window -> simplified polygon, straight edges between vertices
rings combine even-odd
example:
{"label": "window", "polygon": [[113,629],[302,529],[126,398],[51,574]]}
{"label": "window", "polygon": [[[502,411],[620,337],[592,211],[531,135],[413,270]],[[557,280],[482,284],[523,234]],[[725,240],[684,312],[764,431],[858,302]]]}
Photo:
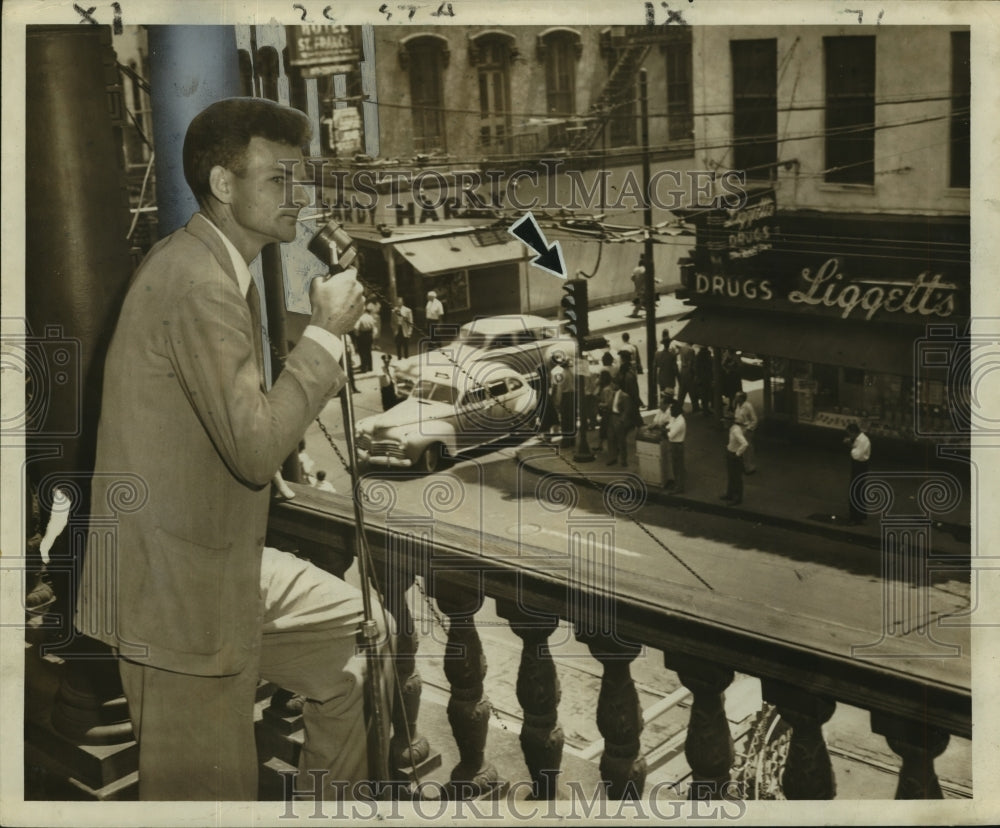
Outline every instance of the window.
{"label": "window", "polygon": [[690,34],[685,31],[686,39],[668,42],[665,46],[666,64],[668,135],[669,141],[684,141],[693,139],[692,86],[692,64]]}
{"label": "window", "polygon": [[406,40],[400,53],[400,59],[404,69],[409,72],[414,151],[418,152],[446,151],[443,91],[444,70],[448,62],[447,40],[440,36],[426,35],[413,37]]}
{"label": "window", "polygon": [[971,117],[970,36],[970,32],[951,32],[952,89],[950,135],[950,163],[949,186],[966,188],[970,187],[970,135]]}
{"label": "window", "polygon": [[826,94],[825,153],[825,181],[837,183],[874,184],[875,108],[875,38],[871,36],[824,37]]}
{"label": "window", "polygon": [[500,36],[485,36],[477,39],[470,51],[471,62],[478,65],[478,75],[480,106],[480,144],[484,149],[505,152],[510,152],[511,117],[510,110],[510,78],[509,73],[511,50],[508,39]]}
{"label": "window", "polygon": [[[540,47],[545,65],[547,104],[547,114],[553,118],[574,116],[576,108],[575,94],[576,76],[576,61],[582,49],[578,34],[567,30],[558,30],[542,36]],[[563,123],[549,126],[549,145],[555,147],[566,146],[569,142],[571,133],[567,130],[567,125]]]}
{"label": "window", "polygon": [[748,180],[769,178],[777,158],[777,41],[772,39],[730,41],[733,84],[733,123],[734,165],[736,169],[745,170]]}

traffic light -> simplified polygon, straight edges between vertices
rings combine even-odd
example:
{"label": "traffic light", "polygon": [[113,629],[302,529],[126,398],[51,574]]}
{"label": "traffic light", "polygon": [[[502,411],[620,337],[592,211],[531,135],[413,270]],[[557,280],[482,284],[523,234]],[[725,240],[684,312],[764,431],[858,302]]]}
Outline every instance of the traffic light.
{"label": "traffic light", "polygon": [[589,335],[589,322],[587,284],[585,279],[568,279],[563,286],[564,295],[561,300],[561,307],[563,315],[567,320],[566,330],[571,335],[581,340]]}

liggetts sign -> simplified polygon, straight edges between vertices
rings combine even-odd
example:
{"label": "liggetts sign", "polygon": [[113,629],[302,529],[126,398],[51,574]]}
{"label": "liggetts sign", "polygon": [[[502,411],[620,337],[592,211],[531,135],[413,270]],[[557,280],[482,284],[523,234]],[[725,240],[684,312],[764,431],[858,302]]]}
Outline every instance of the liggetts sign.
{"label": "liggetts sign", "polygon": [[777,279],[696,273],[691,288],[696,296],[741,301],[745,303],[765,303],[777,310],[809,307],[826,314],[847,318],[870,320],[888,315],[940,318],[948,318],[957,312],[959,285],[945,280],[943,274],[924,270],[910,279],[888,278],[851,278],[843,271],[839,257],[830,257],[817,268],[804,267],[796,277],[792,286],[785,285],[779,290]]}

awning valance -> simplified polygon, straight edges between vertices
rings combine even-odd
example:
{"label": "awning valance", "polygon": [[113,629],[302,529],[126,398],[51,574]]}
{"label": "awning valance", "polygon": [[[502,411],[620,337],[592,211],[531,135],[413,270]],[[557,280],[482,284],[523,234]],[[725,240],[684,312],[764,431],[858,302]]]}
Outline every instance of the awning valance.
{"label": "awning valance", "polygon": [[685,318],[685,326],[673,337],[683,342],[729,348],[764,356],[782,357],[816,363],[864,369],[869,372],[913,376],[916,341],[921,337],[917,330],[882,324],[867,326],[816,319],[728,313],[698,309]]}
{"label": "awning valance", "polygon": [[425,275],[433,275],[445,272],[517,261],[524,256],[525,246],[515,239],[496,244],[478,245],[472,235],[459,235],[398,242],[393,246],[401,258],[411,264],[415,270]]}

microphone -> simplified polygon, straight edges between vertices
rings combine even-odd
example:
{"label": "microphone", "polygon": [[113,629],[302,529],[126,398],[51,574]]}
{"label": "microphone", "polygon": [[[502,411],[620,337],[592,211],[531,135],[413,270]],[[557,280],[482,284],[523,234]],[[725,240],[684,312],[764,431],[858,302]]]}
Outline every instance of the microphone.
{"label": "microphone", "polygon": [[357,251],[352,239],[344,230],[341,224],[332,218],[315,234],[308,244],[308,250],[319,259],[330,267],[332,274],[349,268],[357,257]]}

